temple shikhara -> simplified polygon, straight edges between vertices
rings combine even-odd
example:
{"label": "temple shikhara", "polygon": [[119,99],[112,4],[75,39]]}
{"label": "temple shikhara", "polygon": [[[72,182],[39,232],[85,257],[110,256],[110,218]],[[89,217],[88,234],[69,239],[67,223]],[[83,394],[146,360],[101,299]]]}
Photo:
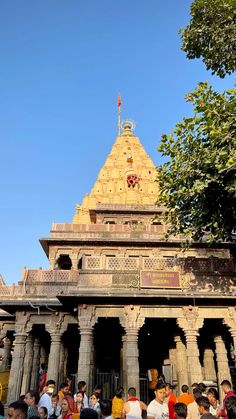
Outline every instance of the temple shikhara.
{"label": "temple shikhara", "polygon": [[69,373],[77,380],[85,380],[91,390],[95,383],[102,383],[109,397],[115,386],[121,384],[125,388],[133,386],[139,390],[144,401],[148,385],[148,370],[154,369],[165,374],[168,380],[180,389],[182,385],[205,381],[216,384],[225,379],[235,382],[236,332],[236,280],[235,245],[225,242],[209,246],[204,243],[193,243],[184,251],[182,237],[175,237],[165,241],[166,226],[162,224],[161,215],[166,208],[156,206],[158,183],[155,167],[135,133],[131,121],[123,121],[121,130],[91,190],[77,206],[72,223],[52,224],[49,237],[39,239],[49,263],[48,270],[24,268],[21,281],[16,285],[0,284],[0,333],[2,358],[0,362],[1,373],[8,377],[8,390],[7,401],[12,402],[31,389],[38,388],[39,369],[42,362],[48,366],[47,379],[54,379],[59,385]]}

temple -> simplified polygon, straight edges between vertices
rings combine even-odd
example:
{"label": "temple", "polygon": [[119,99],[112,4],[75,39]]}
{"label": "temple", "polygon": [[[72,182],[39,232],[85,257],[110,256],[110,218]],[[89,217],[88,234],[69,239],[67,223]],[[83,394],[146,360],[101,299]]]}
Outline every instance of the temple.
{"label": "temple", "polygon": [[166,226],[162,224],[161,215],[165,209],[156,205],[158,190],[155,166],[135,134],[131,121],[123,121],[121,134],[117,138],[91,190],[76,207],[72,223],[52,224],[49,237],[39,239],[49,262],[49,269],[24,269],[21,281],[16,285],[0,284],[0,304],[1,374],[9,377],[7,401],[12,402],[30,389],[37,389],[39,368],[42,363],[48,364],[47,377],[61,383],[69,372],[78,380],[87,381],[90,390],[96,382],[103,384],[108,398],[117,384],[136,387],[145,401],[148,387],[147,370],[154,369],[164,372],[170,382],[179,386],[204,381],[216,385],[225,379],[235,382],[236,332],[236,306],[235,302],[236,284],[235,244],[226,242],[208,246],[204,243],[193,243],[183,251],[183,239],[177,236],[165,241]]}

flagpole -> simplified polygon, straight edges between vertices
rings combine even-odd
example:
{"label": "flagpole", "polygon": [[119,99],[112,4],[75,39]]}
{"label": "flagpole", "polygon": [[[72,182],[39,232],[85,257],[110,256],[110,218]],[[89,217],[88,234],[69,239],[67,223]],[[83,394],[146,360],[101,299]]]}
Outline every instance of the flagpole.
{"label": "flagpole", "polygon": [[121,98],[119,93],[118,98],[117,104],[118,106],[118,136],[120,136],[121,132],[121,119],[120,115],[122,111],[121,108]]}

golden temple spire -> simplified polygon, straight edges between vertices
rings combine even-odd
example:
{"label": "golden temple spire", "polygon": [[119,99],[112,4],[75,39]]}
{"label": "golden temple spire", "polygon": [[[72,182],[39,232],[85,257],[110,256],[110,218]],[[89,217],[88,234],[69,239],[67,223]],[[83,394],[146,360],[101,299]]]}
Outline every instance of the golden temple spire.
{"label": "golden temple spire", "polygon": [[121,106],[121,97],[119,92],[118,97],[117,103],[118,109],[118,136],[120,136],[121,132],[121,120],[120,115],[122,111]]}

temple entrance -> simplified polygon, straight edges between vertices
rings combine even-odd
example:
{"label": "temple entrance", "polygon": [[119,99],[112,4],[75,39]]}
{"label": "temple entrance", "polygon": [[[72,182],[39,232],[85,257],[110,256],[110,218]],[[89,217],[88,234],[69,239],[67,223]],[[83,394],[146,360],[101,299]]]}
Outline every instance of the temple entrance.
{"label": "temple entrance", "polygon": [[[174,338],[175,335],[181,335],[182,333],[181,328],[180,330],[176,324],[176,319],[169,319],[161,318],[157,319],[151,318],[146,318],[145,323],[139,332],[139,354],[140,376],[147,376],[147,371],[152,368],[157,369],[159,374],[163,372],[163,368],[164,364],[169,365],[165,361],[169,359],[169,350],[174,347],[175,347]],[[169,381],[170,376],[166,377]],[[166,368],[166,374],[169,369]]]}
{"label": "temple entrance", "polygon": [[120,383],[121,353],[122,335],[124,331],[119,322],[119,318],[99,318],[97,323],[94,328],[94,362],[95,368],[94,381],[94,385],[98,384],[103,386],[103,397],[110,398],[114,396],[115,389]]}

